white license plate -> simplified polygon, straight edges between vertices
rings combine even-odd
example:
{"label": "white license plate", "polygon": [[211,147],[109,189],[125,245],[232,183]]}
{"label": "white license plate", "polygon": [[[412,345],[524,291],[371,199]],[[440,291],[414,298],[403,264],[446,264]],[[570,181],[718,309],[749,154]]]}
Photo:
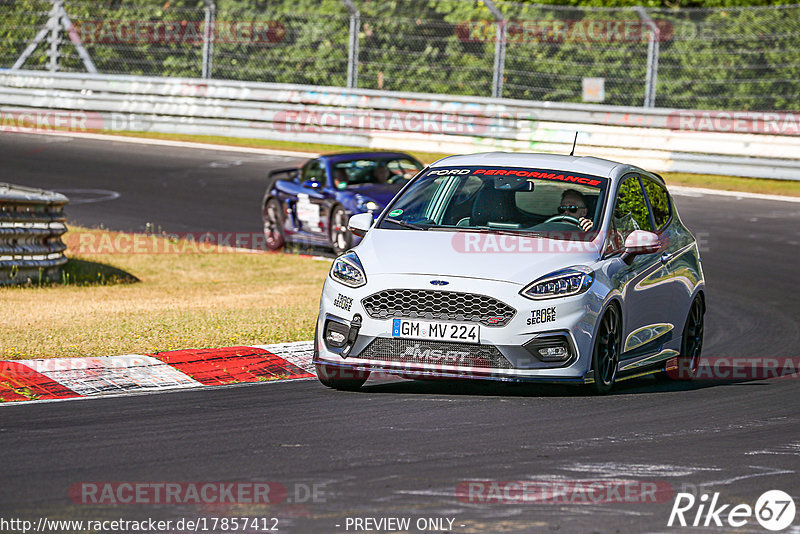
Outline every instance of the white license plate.
{"label": "white license plate", "polygon": [[401,338],[434,340],[467,343],[479,343],[480,337],[480,326],[474,324],[450,323],[414,320],[410,319],[400,319],[394,318],[392,326],[392,336]]}

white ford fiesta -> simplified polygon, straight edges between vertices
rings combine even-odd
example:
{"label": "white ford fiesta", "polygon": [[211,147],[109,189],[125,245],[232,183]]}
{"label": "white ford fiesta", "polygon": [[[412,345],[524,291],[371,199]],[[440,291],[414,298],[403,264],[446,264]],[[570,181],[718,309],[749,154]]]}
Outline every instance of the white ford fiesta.
{"label": "white ford fiesta", "polygon": [[621,379],[654,373],[675,378],[691,378],[696,371],[702,347],[705,304],[705,283],[696,241],[680,219],[662,178],[637,167],[596,158],[518,153],[487,153],[443,158],[422,171],[403,188],[376,220],[370,212],[353,216],[348,225],[353,234],[365,236],[358,246],[335,259],[324,286],[315,336],[314,360],[320,381],[331,388],[350,390],[360,388],[372,372],[409,378],[441,378],[576,383],[605,394]]}

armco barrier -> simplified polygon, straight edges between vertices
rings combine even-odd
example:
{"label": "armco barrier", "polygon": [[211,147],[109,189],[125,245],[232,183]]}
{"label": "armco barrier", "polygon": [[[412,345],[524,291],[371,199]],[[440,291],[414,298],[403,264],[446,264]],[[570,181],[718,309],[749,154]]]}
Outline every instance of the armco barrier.
{"label": "armco barrier", "polygon": [[192,134],[206,134],[369,147],[456,153],[497,150],[569,153],[576,130],[578,134],[576,155],[591,155],[633,163],[655,171],[704,173],[800,180],[800,114],[739,112],[701,112],[684,110],[555,103],[310,86],[211,80],[18,71],[0,73],[0,132],[27,132],[52,129],[79,131],[96,130],[118,130]]}
{"label": "armco barrier", "polygon": [[67,260],[63,253],[66,247],[60,238],[66,231],[63,207],[68,201],[67,197],[59,193],[0,183],[0,285],[6,285],[33,282],[58,280],[61,275],[61,268]]}

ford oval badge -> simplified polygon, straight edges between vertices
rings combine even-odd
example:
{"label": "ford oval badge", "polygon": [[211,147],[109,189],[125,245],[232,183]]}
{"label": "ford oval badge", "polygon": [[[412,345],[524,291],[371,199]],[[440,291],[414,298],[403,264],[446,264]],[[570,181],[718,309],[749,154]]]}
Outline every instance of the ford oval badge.
{"label": "ford oval badge", "polygon": [[448,281],[440,280],[432,280],[431,279],[430,284],[437,286],[444,286],[449,284],[449,282]]}

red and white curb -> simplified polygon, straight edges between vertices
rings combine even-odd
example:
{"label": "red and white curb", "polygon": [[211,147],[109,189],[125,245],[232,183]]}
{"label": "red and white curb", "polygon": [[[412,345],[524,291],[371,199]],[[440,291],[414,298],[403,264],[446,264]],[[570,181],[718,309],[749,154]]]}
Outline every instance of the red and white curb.
{"label": "red and white curb", "polygon": [[146,354],[134,354],[106,357],[65,358],[0,361],[0,402],[65,399],[113,394],[160,391],[249,382],[308,379],[316,377],[312,361],[313,341],[251,346],[242,346],[212,349],[193,349]]}

